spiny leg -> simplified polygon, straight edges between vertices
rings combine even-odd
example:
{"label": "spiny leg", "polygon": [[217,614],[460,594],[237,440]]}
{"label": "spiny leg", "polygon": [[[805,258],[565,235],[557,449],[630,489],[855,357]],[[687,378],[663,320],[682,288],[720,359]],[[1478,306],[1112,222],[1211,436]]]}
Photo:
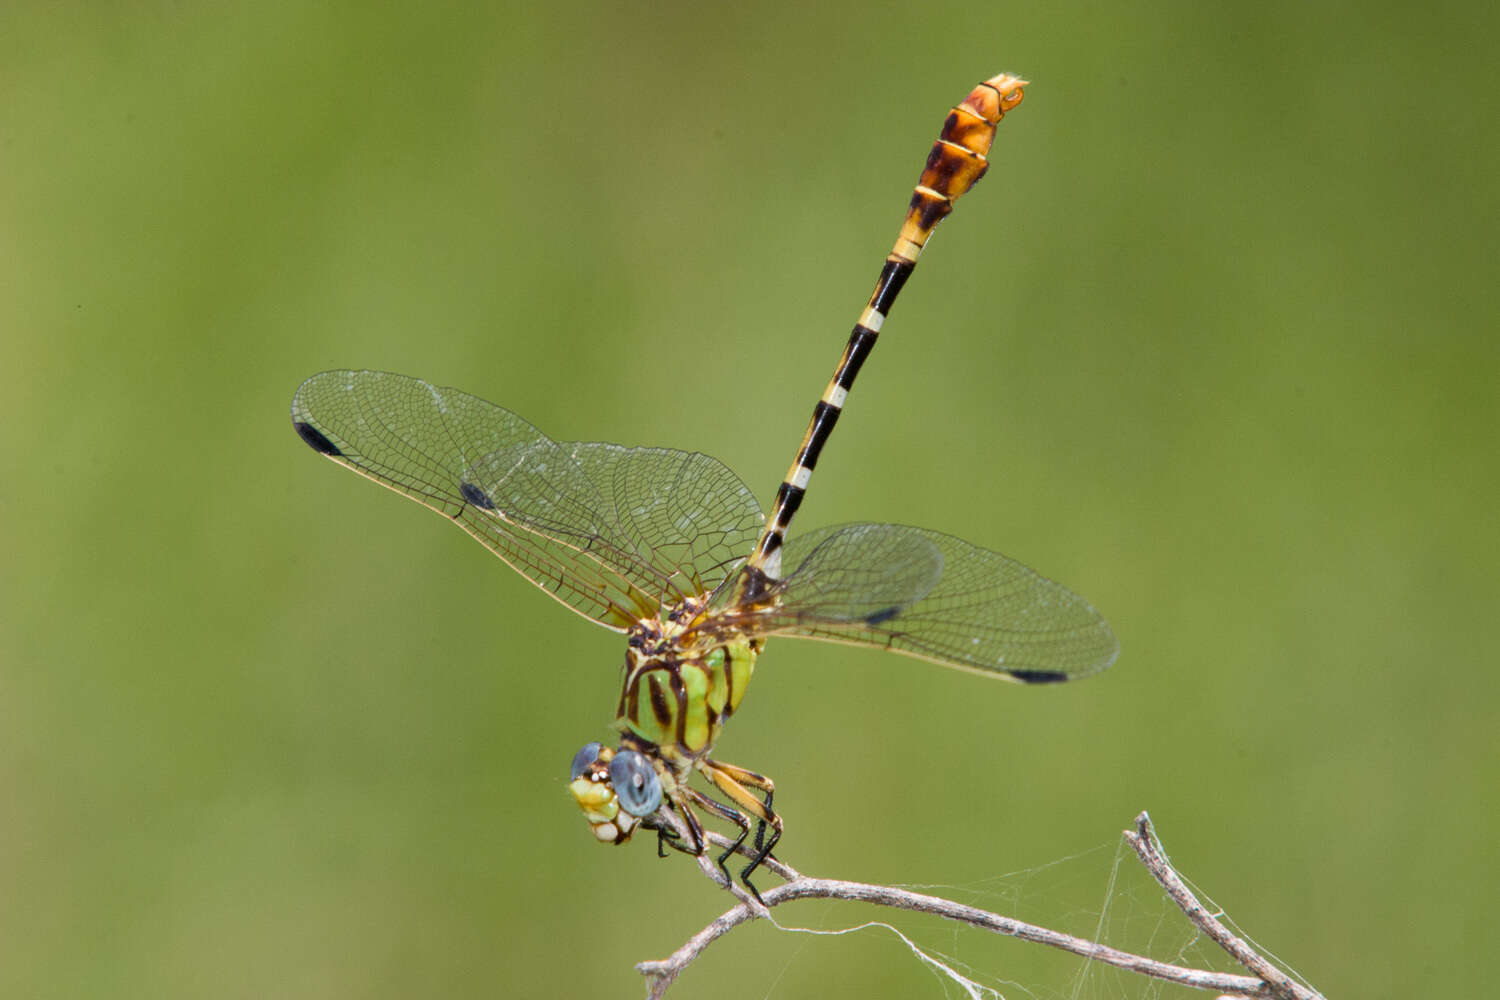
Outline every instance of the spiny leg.
{"label": "spiny leg", "polygon": [[693,855],[700,853],[700,851],[684,844],[682,834],[675,829],[663,823],[653,823],[658,839],[657,846],[658,858],[667,858],[666,848],[669,847],[678,852]]}
{"label": "spiny leg", "polygon": [[[697,769],[712,781],[714,785],[738,806],[759,819],[754,845],[755,854],[740,875],[740,881],[760,900],[760,895],[748,878],[770,855],[783,832],[783,822],[771,807],[775,784],[767,777],[740,767],[704,758],[696,762]],[[757,798],[750,788],[758,789],[764,793],[764,799]],[[733,847],[737,849],[746,837],[742,835]],[[763,837],[766,826],[771,828],[770,837]]]}
{"label": "spiny leg", "polygon": [[[764,797],[760,801],[761,811],[754,810],[759,818],[753,845],[757,851],[761,849],[766,827],[775,821],[776,837],[779,838],[781,827],[779,818],[772,808],[775,788],[774,783],[771,779],[763,775],[738,766],[719,761],[708,761],[712,766],[740,786],[748,786],[764,793]],[[717,778],[710,774],[710,779],[723,788]],[[732,794],[727,788],[725,794]]]}
{"label": "spiny leg", "polygon": [[[688,789],[686,793],[693,803],[712,812],[716,815],[738,827],[740,831],[739,835],[729,847],[715,859],[718,866],[728,882],[733,883],[734,877],[727,867],[727,860],[737,852],[749,835],[751,828],[751,822],[745,815],[694,790]],[[763,902],[758,890],[748,882],[743,882],[759,902]],[[706,851],[705,843],[699,853]]]}
{"label": "spiny leg", "polygon": [[663,804],[662,811],[676,811],[682,816],[692,838],[690,842],[685,844],[679,831],[665,823],[654,818],[650,821],[658,833],[658,856],[663,859],[667,856],[663,850],[663,845],[669,846],[676,851],[694,856],[702,855],[706,849],[706,840],[702,826],[686,800],[679,800],[675,795]]}

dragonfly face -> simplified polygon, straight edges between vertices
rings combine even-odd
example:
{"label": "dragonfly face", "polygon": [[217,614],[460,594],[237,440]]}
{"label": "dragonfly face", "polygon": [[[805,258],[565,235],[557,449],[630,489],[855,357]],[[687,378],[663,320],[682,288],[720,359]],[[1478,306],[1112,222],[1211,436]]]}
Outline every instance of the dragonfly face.
{"label": "dragonfly face", "polygon": [[623,748],[615,751],[595,741],[585,745],[573,758],[569,789],[583,813],[595,836],[602,843],[624,844],[641,821],[653,815],[661,806],[663,794],[661,781],[650,760],[639,752]]}

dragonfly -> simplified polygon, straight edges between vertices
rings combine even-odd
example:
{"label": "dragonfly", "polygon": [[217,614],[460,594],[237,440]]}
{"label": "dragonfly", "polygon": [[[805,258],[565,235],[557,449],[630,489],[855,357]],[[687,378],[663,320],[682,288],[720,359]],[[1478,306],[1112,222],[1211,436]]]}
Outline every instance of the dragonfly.
{"label": "dragonfly", "polygon": [[[985,172],[997,125],[1021,101],[1027,81],[1003,73],[978,85],[948,115],[911,198],[900,232],[821,397],[768,516],[744,481],[712,456],[669,449],[554,440],[514,412],[458,390],[387,372],[340,370],[313,375],[300,386],[291,405],[295,431],[314,451],[449,518],[517,571],[573,611],[628,638],[615,721],[618,746],[589,742],[573,758],[568,787],[598,842],[623,845],[638,828],[654,829],[661,845],[699,856],[709,851],[699,811],[729,824],[739,835],[715,861],[729,886],[728,859],[745,847],[739,882],[760,899],[750,877],[780,842],[785,824],[773,807],[775,785],[769,777],[710,756],[725,724],[741,705],[766,641],[776,635],[872,647],[1023,684],[1051,684],[1094,674],[1114,662],[1119,646],[1108,624],[1086,600],[1012,559],[937,531],[895,524],[851,523],[788,535],[818,461],[882,327],[934,229]],[[710,793],[692,786],[696,772]]]}

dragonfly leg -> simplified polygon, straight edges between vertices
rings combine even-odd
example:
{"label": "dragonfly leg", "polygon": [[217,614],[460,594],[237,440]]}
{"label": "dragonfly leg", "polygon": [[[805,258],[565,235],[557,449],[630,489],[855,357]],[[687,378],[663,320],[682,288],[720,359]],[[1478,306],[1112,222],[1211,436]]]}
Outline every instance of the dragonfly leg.
{"label": "dragonfly leg", "polygon": [[[687,794],[695,804],[714,813],[714,814],[738,827],[740,832],[736,840],[714,860],[728,881],[733,883],[734,877],[727,867],[727,860],[736,853],[747,838],[751,828],[750,820],[743,814],[727,805],[716,801],[692,789],[687,789]],[[759,892],[747,884],[747,886],[759,901]],[[707,846],[705,842],[698,853],[704,853]]]}
{"label": "dragonfly leg", "polygon": [[685,801],[669,802],[664,806],[664,810],[677,810],[683,818],[691,836],[691,842],[684,844],[681,832],[659,820],[654,822],[658,835],[658,855],[663,858],[667,856],[662,849],[664,844],[679,852],[695,856],[703,854],[706,847],[703,829],[697,817]]}
{"label": "dragonfly leg", "polygon": [[[772,780],[765,776],[738,766],[716,761],[711,761],[712,766],[740,786],[747,786],[763,792],[759,810],[752,807],[751,811],[759,817],[752,846],[758,851],[762,848],[763,841],[768,825],[774,825],[775,833],[774,838],[779,839],[781,826],[779,818],[772,808],[775,788]],[[719,784],[718,779],[710,776],[727,794],[734,794]]]}
{"label": "dragonfly leg", "polygon": [[674,851],[694,855],[701,852],[684,844],[682,835],[676,830],[664,825],[657,825],[655,829],[658,837],[658,858],[667,858],[666,847],[671,847]]}
{"label": "dragonfly leg", "polygon": [[[767,777],[740,767],[706,759],[697,762],[698,769],[737,806],[757,818],[757,826],[753,846],[755,853],[740,875],[740,881],[760,900],[760,895],[748,878],[771,854],[783,831],[783,822],[773,809],[774,783]],[[746,828],[732,850],[737,850],[748,834],[748,820]],[[759,799],[752,789],[762,792],[764,797]],[[765,832],[769,826],[770,832],[768,837]]]}

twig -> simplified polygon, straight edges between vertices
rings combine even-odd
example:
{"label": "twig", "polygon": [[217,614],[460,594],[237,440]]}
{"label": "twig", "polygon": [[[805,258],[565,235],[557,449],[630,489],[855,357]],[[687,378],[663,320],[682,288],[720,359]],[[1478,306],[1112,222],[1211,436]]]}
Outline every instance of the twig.
{"label": "twig", "polygon": [[[1206,914],[1166,861],[1144,812],[1137,819],[1137,828],[1126,835],[1147,867],[1194,923],[1255,975],[1241,976],[1173,965],[942,898],[882,885],[808,877],[771,858],[762,866],[785,880],[785,884],[762,892],[763,906],[736,884],[729,887],[740,901],[697,933],[666,959],[639,963],[636,968],[647,980],[649,1000],[658,1000],[692,961],[715,941],[743,923],[770,916],[767,909],[796,899],[821,898],[863,902],[936,915],[995,933],[1053,947],[1107,965],[1189,987],[1237,996],[1281,1000],[1323,1000],[1319,995],[1295,984]],[[724,875],[707,853],[699,858],[700,869],[717,884],[724,887]],[[708,840],[722,848],[732,841],[709,832]],[[1189,904],[1163,879],[1165,874],[1179,887]],[[1200,919],[1215,924],[1217,932],[1200,923]],[[1138,842],[1143,839],[1150,847],[1144,854]]]}
{"label": "twig", "polygon": [[1124,835],[1147,869],[1194,925],[1263,983],[1271,996],[1281,1000],[1323,1000],[1320,994],[1296,982],[1227,929],[1202,906],[1169,862],[1151,823],[1148,813],[1144,811],[1135,818],[1135,829],[1126,831]]}

